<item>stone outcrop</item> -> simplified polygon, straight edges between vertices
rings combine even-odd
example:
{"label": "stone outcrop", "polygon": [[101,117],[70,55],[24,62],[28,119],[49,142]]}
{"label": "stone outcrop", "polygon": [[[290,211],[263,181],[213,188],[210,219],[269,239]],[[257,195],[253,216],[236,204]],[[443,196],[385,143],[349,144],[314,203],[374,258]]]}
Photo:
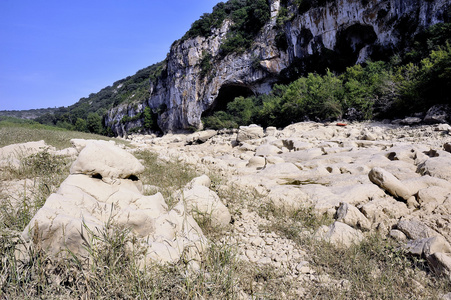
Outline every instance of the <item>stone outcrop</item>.
{"label": "stone outcrop", "polygon": [[49,196],[44,205],[35,215],[22,233],[23,240],[30,243],[39,243],[41,248],[54,255],[63,253],[67,250],[78,256],[88,256],[85,241],[96,242],[95,235],[107,231],[110,225],[120,229],[130,229],[137,239],[137,245],[145,251],[140,263],[144,266],[152,262],[176,262],[184,252],[189,259],[199,259],[199,255],[206,246],[206,241],[201,230],[194,219],[186,212],[185,204],[181,201],[169,211],[161,193],[146,197],[142,193],[142,184],[137,176],[145,170],[140,162],[129,153],[108,142],[98,141],[83,142],[74,141],[81,153],[71,167],[70,175],[61,185],[57,192]]}
{"label": "stone outcrop", "polygon": [[[321,57],[332,62],[345,57],[346,65],[363,62],[369,58],[377,58],[387,51],[407,47],[410,37],[431,25],[444,21],[449,2],[444,0],[422,1],[407,0],[361,1],[350,0],[334,1],[301,13],[292,2],[288,0],[288,15],[292,16],[282,28],[275,26],[281,5],[279,0],[270,0],[271,18],[254,39],[252,46],[241,53],[231,53],[224,57],[220,52],[220,46],[225,40],[232,24],[230,20],[225,20],[220,28],[212,28],[212,35],[206,38],[200,36],[175,42],[170,50],[163,74],[150,88],[150,97],[145,103],[125,104],[110,110],[106,119],[106,124],[115,134],[125,136],[131,128],[143,126],[143,120],[134,118],[148,106],[159,113],[158,124],[165,133],[175,131],[202,127],[201,116],[204,112],[213,110],[219,103],[223,105],[237,96],[247,96],[269,92],[272,85],[283,70],[289,70],[290,65],[296,62],[306,65],[308,61]],[[211,58],[211,68],[205,76],[201,76],[203,71],[200,63],[207,53]],[[428,114],[430,122],[442,122],[442,113],[435,110]],[[288,46],[284,50],[277,46],[276,40],[282,33]],[[130,122],[122,122],[124,116],[129,116]],[[259,63],[256,67],[256,58]]]}

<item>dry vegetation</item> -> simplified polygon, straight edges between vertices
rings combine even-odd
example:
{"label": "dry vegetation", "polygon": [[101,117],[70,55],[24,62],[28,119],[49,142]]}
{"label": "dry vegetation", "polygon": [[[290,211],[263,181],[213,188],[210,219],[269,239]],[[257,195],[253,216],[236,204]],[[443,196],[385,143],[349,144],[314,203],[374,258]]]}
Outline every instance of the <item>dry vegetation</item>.
{"label": "dry vegetation", "polygon": [[[46,151],[23,159],[19,170],[10,169],[2,170],[0,174],[0,299],[222,299],[237,299],[245,293],[255,299],[271,299],[298,298],[294,291],[302,287],[305,299],[437,299],[451,290],[449,280],[434,277],[421,259],[413,259],[406,256],[395,243],[377,235],[368,238],[361,244],[346,250],[341,250],[313,238],[313,232],[321,225],[332,221],[326,218],[319,218],[309,208],[287,214],[270,207],[260,207],[257,197],[235,189],[217,189],[218,194],[227,203],[232,214],[238,213],[243,206],[258,211],[261,216],[272,221],[260,229],[279,234],[294,241],[308,252],[310,265],[317,273],[314,280],[300,282],[287,279],[283,271],[268,266],[264,267],[239,260],[234,245],[219,241],[227,234],[227,228],[213,228],[208,221],[200,219],[199,223],[211,242],[199,270],[193,270],[188,261],[182,260],[174,264],[149,266],[144,272],[137,264],[140,249],[127,247],[135,238],[128,228],[119,228],[113,224],[108,224],[103,232],[92,232],[85,245],[91,256],[89,261],[80,261],[68,252],[65,259],[55,259],[49,256],[40,248],[39,237],[35,239],[33,246],[27,249],[30,259],[24,262],[16,259],[15,252],[21,244],[20,233],[48,196],[55,191],[68,174],[70,160],[53,156]],[[197,174],[192,168],[177,161],[161,161],[156,154],[148,151],[136,151],[136,155],[147,168],[141,178],[149,193],[159,190],[170,203],[171,192],[182,187]],[[93,138],[79,133],[32,129],[21,127],[0,127],[0,139],[2,145],[41,139],[58,148],[67,147],[70,137]],[[26,179],[33,183],[17,200],[4,192],[8,182]],[[210,174],[214,186],[227,185],[221,177]]]}

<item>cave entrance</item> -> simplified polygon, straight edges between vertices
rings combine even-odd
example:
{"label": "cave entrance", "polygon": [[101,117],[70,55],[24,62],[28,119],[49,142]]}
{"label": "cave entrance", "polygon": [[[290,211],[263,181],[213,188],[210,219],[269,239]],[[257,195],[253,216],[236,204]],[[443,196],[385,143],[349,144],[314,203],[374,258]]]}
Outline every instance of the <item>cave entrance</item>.
{"label": "cave entrance", "polygon": [[368,45],[372,45],[377,39],[377,36],[374,29],[371,25],[355,24],[337,33],[337,39],[336,50],[340,57],[343,70],[347,67],[355,64],[359,56],[359,53],[362,48]]}
{"label": "cave entrance", "polygon": [[217,111],[227,111],[227,104],[233,101],[237,97],[248,97],[256,95],[249,87],[241,85],[225,85],[220,88],[218,95],[209,108],[202,113],[202,117],[207,117],[213,115]]}

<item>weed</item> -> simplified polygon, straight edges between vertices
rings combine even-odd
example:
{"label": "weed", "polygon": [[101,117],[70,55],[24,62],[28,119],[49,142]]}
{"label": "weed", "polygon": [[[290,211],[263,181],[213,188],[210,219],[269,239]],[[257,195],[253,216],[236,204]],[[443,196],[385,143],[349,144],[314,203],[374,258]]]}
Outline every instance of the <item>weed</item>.
{"label": "weed", "polygon": [[[272,218],[268,218],[273,221],[263,229],[276,232],[302,246],[310,255],[310,263],[320,275],[325,275],[329,282],[313,282],[306,284],[305,289],[307,293],[306,298],[325,299],[423,299],[438,299],[443,292],[450,289],[451,285],[448,280],[434,277],[424,260],[410,257],[404,252],[394,240],[384,238],[377,234],[368,236],[359,244],[345,249],[336,247],[328,242],[315,239],[314,232],[322,225],[328,225],[333,221],[325,217],[318,217],[310,207],[282,215],[273,209],[265,209],[265,214],[271,214]],[[337,282],[346,282],[345,286],[337,287]]]}
{"label": "weed", "polygon": [[135,156],[142,162],[145,167],[145,171],[140,178],[144,185],[157,186],[168,203],[169,208],[173,207],[176,203],[172,196],[175,191],[182,188],[190,181],[198,175],[194,169],[194,168],[175,159],[167,162],[163,162],[158,159],[158,154],[147,150],[140,150],[135,152]]}
{"label": "weed", "polygon": [[0,174],[0,185],[6,189],[9,184],[14,184],[10,181],[19,182],[23,182],[23,187],[22,192],[16,193],[15,197],[4,193],[0,194],[2,200],[0,206],[0,221],[6,228],[18,230],[23,230],[28,223],[37,211],[44,203],[50,194],[56,191],[64,179],[68,176],[69,172],[70,160],[66,158],[50,154],[47,149],[36,154],[21,158],[19,166],[15,166],[11,165],[5,168]]}

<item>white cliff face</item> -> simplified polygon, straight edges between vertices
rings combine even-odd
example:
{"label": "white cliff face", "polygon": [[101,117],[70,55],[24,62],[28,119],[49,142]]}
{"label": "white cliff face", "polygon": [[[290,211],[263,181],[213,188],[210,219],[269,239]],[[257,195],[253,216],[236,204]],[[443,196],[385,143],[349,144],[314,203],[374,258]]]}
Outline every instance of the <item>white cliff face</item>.
{"label": "white cliff face", "polygon": [[[124,135],[130,128],[141,125],[140,120],[135,120],[131,123],[120,123],[124,115],[132,117],[143,111],[146,105],[155,110],[160,109],[159,126],[165,132],[197,128],[202,128],[201,117],[202,113],[218,104],[218,101],[232,101],[225,94],[235,89],[240,89],[237,93],[254,94],[268,93],[281,71],[297,60],[301,60],[313,55],[324,56],[326,49],[338,57],[347,56],[350,64],[363,62],[376,53],[380,55],[386,51],[404,43],[417,32],[443,20],[443,15],[449,5],[447,0],[420,1],[410,0],[338,0],[323,7],[314,8],[300,15],[292,1],[288,1],[288,14],[293,17],[285,23],[284,28],[278,28],[276,24],[281,5],[280,0],[271,0],[271,18],[258,35],[250,49],[241,53],[232,53],[224,57],[220,53],[220,46],[224,42],[232,24],[228,19],[209,38],[197,37],[174,43],[168,56],[165,74],[159,79],[157,84],[150,87],[151,95],[146,104],[134,107],[127,105],[116,108],[110,112],[106,122],[115,134]],[[276,36],[285,33],[288,45],[287,50],[276,47]],[[210,55],[210,70],[202,70],[201,62],[206,55]]]}
{"label": "white cliff face", "polygon": [[[386,48],[394,47],[403,39],[408,38],[422,29],[442,21],[444,8],[450,5],[445,0],[434,1],[409,1],[391,0],[387,1],[373,0],[364,1],[354,0],[339,0],[320,8],[312,9],[301,15],[297,15],[294,20],[287,25],[290,44],[290,57],[300,57],[313,54],[319,43],[329,50],[336,50],[340,38],[350,42],[352,47],[358,47],[357,51],[367,51],[367,45],[376,45]],[[410,32],[401,32],[409,29],[402,26],[409,27]],[[307,50],[303,54],[302,45]],[[306,31],[309,37],[305,42]]]}

